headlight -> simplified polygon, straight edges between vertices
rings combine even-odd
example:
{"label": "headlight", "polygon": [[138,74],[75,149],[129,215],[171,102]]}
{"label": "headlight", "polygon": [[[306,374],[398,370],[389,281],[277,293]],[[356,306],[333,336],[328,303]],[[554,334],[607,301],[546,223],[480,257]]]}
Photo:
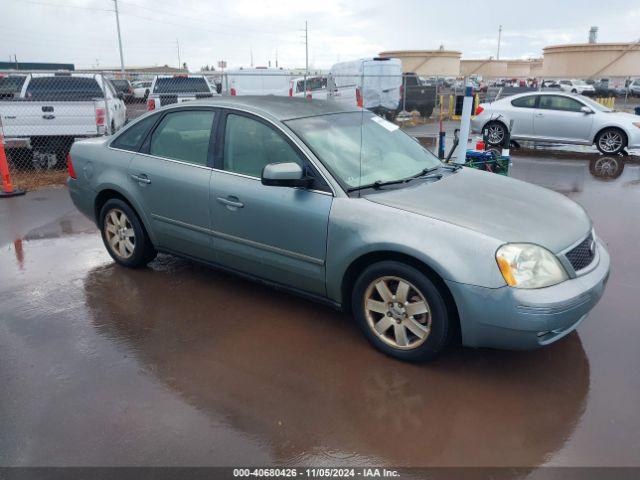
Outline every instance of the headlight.
{"label": "headlight", "polygon": [[496,259],[500,270],[505,280],[509,286],[519,288],[538,288],[550,286],[562,282],[568,278],[565,270],[554,255],[546,249],[537,245],[520,243],[502,245],[496,252]]}

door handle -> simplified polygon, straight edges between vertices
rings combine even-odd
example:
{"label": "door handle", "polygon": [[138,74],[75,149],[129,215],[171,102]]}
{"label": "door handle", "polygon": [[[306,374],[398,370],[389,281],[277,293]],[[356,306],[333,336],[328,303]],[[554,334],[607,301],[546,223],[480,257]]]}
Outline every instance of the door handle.
{"label": "door handle", "polygon": [[142,174],[138,175],[134,174],[131,174],[131,178],[132,178],[136,181],[142,184],[149,184],[152,182],[151,181],[146,174]]}
{"label": "door handle", "polygon": [[217,197],[217,201],[222,204],[224,205],[231,210],[232,210],[245,207],[243,203],[239,201],[237,197],[230,196],[226,198],[222,197]]}
{"label": "door handle", "polygon": [[538,113],[534,115],[537,117],[542,117],[545,115],[541,113]]}
{"label": "door handle", "polygon": [[50,120],[55,119],[55,115],[49,114],[45,115],[43,115],[42,118],[46,120]]}

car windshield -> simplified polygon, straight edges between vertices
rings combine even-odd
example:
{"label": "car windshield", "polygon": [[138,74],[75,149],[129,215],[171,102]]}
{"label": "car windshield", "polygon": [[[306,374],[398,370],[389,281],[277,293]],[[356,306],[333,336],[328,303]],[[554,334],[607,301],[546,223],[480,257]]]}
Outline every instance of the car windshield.
{"label": "car windshield", "polygon": [[376,182],[392,182],[412,177],[427,169],[438,167],[441,163],[437,158],[395,125],[367,111],[332,114],[291,120],[286,123],[307,145],[341,184],[348,189],[372,184]]}
{"label": "car windshield", "polygon": [[586,97],[582,96],[581,95],[580,100],[585,103],[591,108],[597,111],[606,112],[610,112],[614,110],[604,106],[601,104]]}

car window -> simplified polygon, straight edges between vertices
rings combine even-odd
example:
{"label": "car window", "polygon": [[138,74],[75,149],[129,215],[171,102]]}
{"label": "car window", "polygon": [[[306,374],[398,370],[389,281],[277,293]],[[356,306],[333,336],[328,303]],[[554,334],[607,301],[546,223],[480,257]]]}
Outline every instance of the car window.
{"label": "car window", "polygon": [[229,114],[226,121],[223,168],[224,170],[260,178],[264,167],[268,164],[273,163],[295,162],[304,168],[304,161],[291,145],[276,131],[263,123],[245,116]]}
{"label": "car window", "polygon": [[87,77],[55,76],[37,77],[31,78],[27,86],[25,94],[25,99],[35,101],[84,101],[104,97],[104,93],[95,78]]}
{"label": "car window", "polygon": [[149,152],[152,155],[178,160],[198,165],[207,165],[207,160],[212,126],[214,118],[214,112],[209,110],[190,110],[170,113],[165,116],[154,131],[151,137]]}
{"label": "car window", "polygon": [[570,81],[562,80],[558,83],[565,85],[571,85],[571,82]]}
{"label": "car window", "polygon": [[152,115],[130,126],[124,131],[112,142],[111,147],[132,151],[138,151],[148,131],[155,123],[158,117],[157,115]]}
{"label": "car window", "polygon": [[539,102],[539,108],[544,109],[557,110],[564,111],[579,112],[583,106],[583,104],[571,98],[562,96],[554,95],[541,95]]}
{"label": "car window", "polygon": [[536,100],[537,96],[533,95],[529,95],[529,96],[522,97],[515,99],[511,101],[511,104],[516,107],[527,108],[535,108],[536,104]]}
{"label": "car window", "polygon": [[174,94],[179,93],[210,93],[210,88],[204,77],[187,77],[178,75],[173,77],[159,77],[156,81],[154,88],[154,93]]}

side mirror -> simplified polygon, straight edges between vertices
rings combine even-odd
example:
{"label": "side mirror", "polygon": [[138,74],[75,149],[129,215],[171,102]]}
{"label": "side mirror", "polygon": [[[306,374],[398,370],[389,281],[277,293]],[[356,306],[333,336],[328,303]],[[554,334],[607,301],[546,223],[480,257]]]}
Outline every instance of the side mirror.
{"label": "side mirror", "polygon": [[261,183],[268,186],[293,187],[308,188],[311,186],[313,179],[309,177],[305,177],[302,168],[296,162],[289,162],[285,163],[272,163],[265,166],[262,172]]}
{"label": "side mirror", "polygon": [[581,107],[580,111],[585,114],[592,114],[595,112],[592,109],[586,106],[582,106],[584,107]]}

